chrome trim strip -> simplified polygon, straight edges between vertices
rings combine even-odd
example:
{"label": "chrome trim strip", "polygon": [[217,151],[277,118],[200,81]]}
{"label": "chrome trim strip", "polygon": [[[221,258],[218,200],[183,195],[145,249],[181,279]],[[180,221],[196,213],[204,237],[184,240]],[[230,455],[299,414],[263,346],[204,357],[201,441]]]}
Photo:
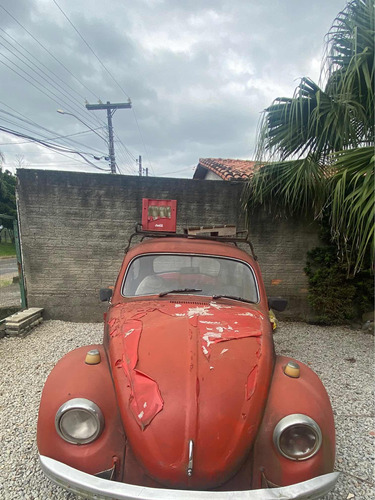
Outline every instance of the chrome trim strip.
{"label": "chrome trim strip", "polygon": [[188,464],[187,473],[188,477],[191,477],[193,473],[193,452],[194,444],[193,440],[189,440],[188,457]]}
{"label": "chrome trim strip", "polygon": [[[91,442],[98,438],[104,427],[104,417],[99,407],[93,402],[84,398],[73,398],[62,404],[58,410],[55,417],[55,428],[60,437],[69,443],[74,444],[86,444]],[[64,431],[61,426],[61,420],[65,413],[69,411],[73,411],[75,410],[82,410],[94,417],[97,425],[97,430],[93,435],[86,439],[75,439]]]}
{"label": "chrome trim strip", "polygon": [[320,498],[327,493],[334,487],[339,476],[338,472],[331,473],[289,486],[271,489],[221,492],[211,491],[178,490],[137,486],[125,483],[115,482],[95,477],[68,466],[53,459],[40,455],[39,459],[43,471],[48,478],[56,484],[76,494],[95,500],[173,500],[177,499],[182,500],[276,500],[314,500]]}

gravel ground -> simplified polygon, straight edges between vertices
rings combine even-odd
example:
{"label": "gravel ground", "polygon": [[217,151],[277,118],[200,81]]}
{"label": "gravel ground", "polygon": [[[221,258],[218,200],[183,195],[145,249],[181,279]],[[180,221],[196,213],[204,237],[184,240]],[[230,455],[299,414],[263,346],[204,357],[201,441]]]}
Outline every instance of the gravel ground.
{"label": "gravel ground", "polygon": [[[298,323],[283,323],[275,334],[276,349],[278,353],[292,356],[311,366],[322,379],[331,397],[335,415],[337,431],[337,455],[336,470],[343,472],[334,491],[326,496],[326,500],[339,499],[375,499],[374,476],[374,448],[375,432],[373,386],[374,365],[373,352],[374,336],[342,327],[325,328]],[[75,496],[50,483],[40,471],[35,440],[38,406],[44,381],[56,362],[67,352],[82,345],[101,342],[102,334],[102,324],[77,324],[58,321],[46,321],[25,338],[4,338],[0,340],[0,374],[2,382],[0,396],[0,427],[1,449],[0,476],[0,499],[11,499],[65,499],[74,500]]]}

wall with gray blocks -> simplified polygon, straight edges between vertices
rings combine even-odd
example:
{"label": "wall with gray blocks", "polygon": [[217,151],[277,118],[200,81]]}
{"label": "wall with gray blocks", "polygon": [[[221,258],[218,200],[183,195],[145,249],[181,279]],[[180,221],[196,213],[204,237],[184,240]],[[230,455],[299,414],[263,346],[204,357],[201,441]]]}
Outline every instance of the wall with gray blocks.
{"label": "wall with gray blocks", "polygon": [[[24,269],[29,307],[44,307],[46,318],[80,322],[100,322],[106,305],[99,303],[98,290],[114,283],[123,258],[129,235],[134,232],[135,223],[141,222],[142,198],[177,199],[177,227],[181,231],[185,226],[235,224],[242,229],[245,224],[240,202],[243,186],[242,182],[216,182],[212,181],[94,174],[19,169],[17,173],[18,179],[18,204]],[[306,278],[303,271],[307,251],[318,244],[317,229],[311,221],[273,221],[269,215],[261,212],[252,216],[250,222],[251,237],[262,268],[264,278],[269,295],[285,296],[290,299],[289,316],[302,317],[308,313],[306,298]]]}

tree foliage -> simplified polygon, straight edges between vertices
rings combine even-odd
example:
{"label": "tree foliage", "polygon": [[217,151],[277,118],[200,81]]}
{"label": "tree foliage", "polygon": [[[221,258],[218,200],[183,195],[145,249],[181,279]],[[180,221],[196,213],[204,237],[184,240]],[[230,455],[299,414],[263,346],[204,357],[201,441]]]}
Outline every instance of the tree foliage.
{"label": "tree foliage", "polygon": [[[15,217],[17,216],[16,207],[16,198],[15,194],[16,182],[16,178],[10,171],[4,170],[0,165],[0,214],[3,214]],[[6,219],[0,217],[0,221],[3,226],[12,229],[13,225],[12,220]]]}
{"label": "tree foliage", "polygon": [[260,125],[257,147],[257,159],[261,167],[249,182],[246,193],[246,203],[248,211],[258,204],[267,205],[281,212],[294,213],[312,213],[317,217],[328,211],[330,215],[331,234],[346,260],[346,267],[356,272],[362,267],[367,255],[373,255],[374,235],[374,173],[375,159],[373,146],[374,134],[374,0],[353,0],[339,13],[327,35],[327,44],[321,79],[327,83],[322,87],[306,77],[302,78],[292,97],[279,97],[264,111]]}

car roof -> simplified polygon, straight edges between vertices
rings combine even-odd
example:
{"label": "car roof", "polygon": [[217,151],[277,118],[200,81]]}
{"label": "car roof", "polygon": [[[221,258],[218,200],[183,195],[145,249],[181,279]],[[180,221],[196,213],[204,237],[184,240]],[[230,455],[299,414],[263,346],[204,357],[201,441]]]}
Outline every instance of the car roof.
{"label": "car roof", "polygon": [[164,237],[158,238],[153,238],[147,239],[131,248],[128,257],[134,258],[137,255],[153,253],[179,253],[213,255],[238,259],[253,262],[254,260],[250,254],[243,250],[237,247],[234,243],[222,242],[214,240],[194,238],[168,237]]}

